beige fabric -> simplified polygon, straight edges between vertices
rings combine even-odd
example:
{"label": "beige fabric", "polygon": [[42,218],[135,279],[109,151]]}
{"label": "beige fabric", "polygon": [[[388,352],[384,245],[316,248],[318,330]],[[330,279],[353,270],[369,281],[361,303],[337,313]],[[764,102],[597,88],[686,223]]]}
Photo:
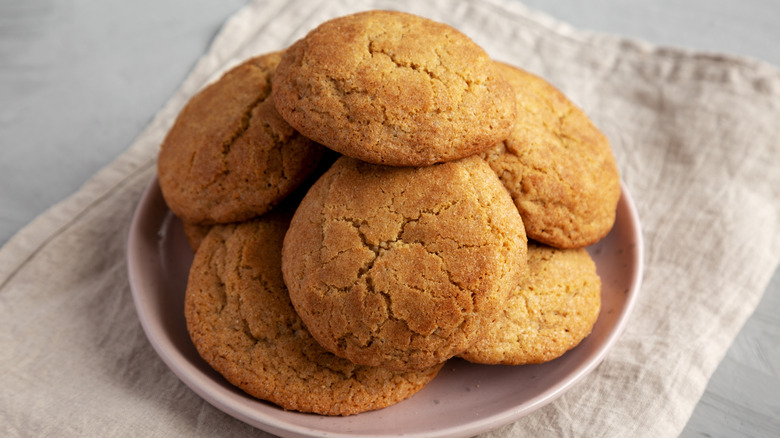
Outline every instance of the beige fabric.
{"label": "beige fabric", "polygon": [[780,259],[780,188],[780,71],[770,66],[749,60],[656,48],[634,41],[576,31],[509,1],[352,1],[258,0],[230,19],[184,84],[127,152],[92,178],[80,191],[29,224],[0,250],[0,419],[4,435],[67,436],[258,436],[263,434],[208,405],[176,378],[158,358],[142,332],[131,298],[125,263],[125,241],[135,203],[155,172],[154,161],[159,142],[184,102],[209,79],[248,56],[282,48],[325,19],[364,8],[398,8],[453,24],[481,44],[494,58],[524,67],[547,78],[587,111],[611,139],[624,180],[638,205],[646,241],[645,282],[629,326],[601,366],[554,403],[531,415],[484,436],[675,436],[681,431],[717,365],[739,329],[755,307]]}

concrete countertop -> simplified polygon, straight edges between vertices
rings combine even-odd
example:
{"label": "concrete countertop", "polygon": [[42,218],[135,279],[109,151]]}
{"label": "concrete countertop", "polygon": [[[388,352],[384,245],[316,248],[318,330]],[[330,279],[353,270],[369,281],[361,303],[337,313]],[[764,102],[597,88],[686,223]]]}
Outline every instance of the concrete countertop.
{"label": "concrete countertop", "polygon": [[[243,5],[246,0],[142,0],[131,2],[89,0],[58,2],[47,0],[13,0],[0,3],[0,199],[0,245],[31,220],[78,189],[83,182],[125,150],[179,86],[226,18]],[[579,28],[642,39],[656,44],[753,57],[780,67],[780,2],[769,0],[720,0],[716,1],[628,0],[560,1],[524,0],[525,4]],[[780,437],[780,273],[778,269],[753,316],[747,322],[716,371],[681,436],[686,437]]]}

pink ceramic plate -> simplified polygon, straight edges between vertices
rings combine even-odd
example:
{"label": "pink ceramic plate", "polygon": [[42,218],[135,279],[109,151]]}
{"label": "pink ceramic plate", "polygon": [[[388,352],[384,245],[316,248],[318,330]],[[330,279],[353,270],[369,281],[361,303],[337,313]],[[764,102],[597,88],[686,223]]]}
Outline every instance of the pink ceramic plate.
{"label": "pink ceramic plate", "polygon": [[187,334],[183,312],[183,298],[192,254],[186,242],[180,221],[168,211],[155,179],[144,193],[134,216],[128,244],[128,265],[131,287],[140,321],[153,347],[175,374],[199,395],[221,410],[260,429],[285,437],[347,437],[370,436],[444,437],[469,436],[507,424],[549,403],[571,387],[599,364],[624,328],[635,302],[641,280],[643,245],[637,213],[628,192],[623,188],[614,228],[604,240],[588,248],[596,263],[603,283],[601,314],[590,336],[562,357],[547,364],[515,367],[474,365],[461,360],[450,360],[430,384],[411,398],[388,408],[347,417],[329,417],[285,411],[272,404],[252,398],[235,388],[209,367],[198,355]]}

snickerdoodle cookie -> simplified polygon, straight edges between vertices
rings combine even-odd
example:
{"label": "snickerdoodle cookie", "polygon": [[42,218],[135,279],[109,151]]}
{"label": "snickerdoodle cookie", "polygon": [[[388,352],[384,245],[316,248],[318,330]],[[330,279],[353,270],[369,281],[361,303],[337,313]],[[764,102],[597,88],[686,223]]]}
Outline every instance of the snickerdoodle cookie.
{"label": "snickerdoodle cookie", "polygon": [[298,208],[285,238],[282,257],[282,270],[294,306],[311,333],[325,348],[356,363],[400,370],[424,369],[464,351],[479,338],[500,312],[510,291],[516,287],[525,274],[527,244],[521,219],[504,187],[484,161],[476,157],[419,168],[375,165],[342,156],[311,188]]}
{"label": "snickerdoodle cookie", "polygon": [[510,88],[484,50],[463,34],[450,26],[410,14],[390,11],[367,11],[330,20],[320,25],[286,51],[278,67],[273,98],[279,112],[292,126],[308,137],[345,155],[373,163],[400,166],[420,166],[457,159],[483,151],[507,136],[514,116],[515,104]]}
{"label": "snickerdoodle cookie", "polygon": [[272,53],[247,60],[195,95],[182,110],[161,146],[158,164],[159,183],[167,204],[172,211],[186,222],[196,224],[211,224],[246,220],[269,210],[297,187],[316,166],[324,148],[299,134],[279,116],[270,98],[274,72],[282,53]]}
{"label": "snickerdoodle cookie", "polygon": [[614,223],[616,207],[620,196],[619,174],[609,142],[582,110],[545,80],[515,67],[497,63],[503,75],[513,87],[518,109],[512,130],[508,138],[483,154],[509,191],[523,219],[528,237],[546,244],[561,248],[583,247],[596,242],[606,235]]}
{"label": "snickerdoodle cookie", "polygon": [[591,331],[598,317],[601,303],[601,282],[592,259],[585,249],[557,249],[528,241],[528,275],[525,281],[511,293],[502,314],[483,338],[459,356],[476,363],[516,365],[547,362],[560,356],[580,343]]}
{"label": "snickerdoodle cookie", "polygon": [[196,251],[202,241],[208,233],[212,225],[201,225],[187,222],[183,222],[182,225],[184,234],[190,249],[194,252]]}
{"label": "snickerdoodle cookie", "polygon": [[440,365],[417,372],[395,372],[380,368],[355,365],[326,351],[312,338],[295,312],[283,282],[280,265],[282,241],[292,214],[277,209],[258,219],[238,224],[218,225],[212,228],[198,249],[191,269],[185,300],[185,309],[188,329],[199,354],[230,382],[251,395],[274,403],[285,409],[329,415],[348,415],[389,406],[411,396],[436,376]]}

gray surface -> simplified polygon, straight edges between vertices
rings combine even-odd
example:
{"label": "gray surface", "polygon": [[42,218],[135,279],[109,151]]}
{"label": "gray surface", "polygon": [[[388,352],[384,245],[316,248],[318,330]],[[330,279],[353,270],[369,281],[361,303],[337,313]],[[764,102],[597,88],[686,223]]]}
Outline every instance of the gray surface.
{"label": "gray surface", "polygon": [[246,0],[172,0],[108,1],[0,0],[0,244],[44,210],[72,193],[93,174],[123,152],[179,86],[227,17],[244,4]]}
{"label": "gray surface", "polygon": [[[195,1],[175,0],[106,1],[0,0],[0,245],[41,212],[75,191],[84,181],[126,149],[167,99],[173,94],[226,18],[243,4],[244,0]],[[580,28],[640,38],[658,44],[754,57],[780,66],[780,2],[769,0],[722,0],[718,1],[626,0],[558,1],[528,0],[524,3]],[[757,309],[738,336],[712,378],[682,435],[686,437],[780,436],[780,311],[780,269],[774,277]]]}

